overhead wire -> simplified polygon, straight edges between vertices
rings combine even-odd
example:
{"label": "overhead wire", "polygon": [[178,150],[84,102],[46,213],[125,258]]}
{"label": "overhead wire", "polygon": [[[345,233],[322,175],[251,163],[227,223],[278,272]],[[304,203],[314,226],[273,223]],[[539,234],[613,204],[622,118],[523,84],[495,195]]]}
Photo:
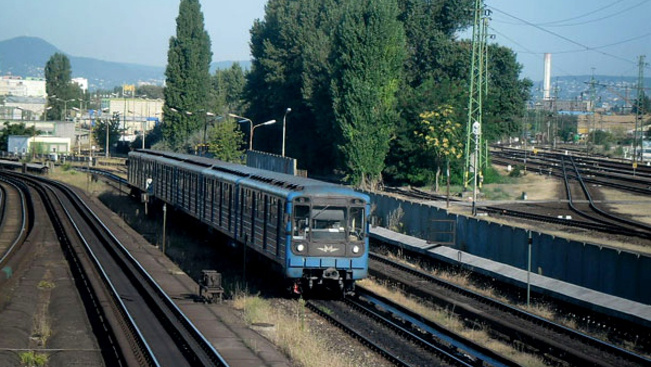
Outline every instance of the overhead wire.
{"label": "overhead wire", "polygon": [[636,62],[626,59],[622,57],[598,50],[592,47],[582,44],[567,37],[552,31],[544,28],[533,23],[518,17],[505,12],[491,5],[490,8],[497,12],[517,20],[523,23],[536,28],[542,31],[564,40],[568,42],[578,46],[587,51],[591,51],[623,61],[633,64]]}
{"label": "overhead wire", "polygon": [[561,27],[574,26],[592,23],[606,19],[611,18],[626,12],[642,5],[649,2],[649,0],[643,0],[636,4],[620,11],[600,18],[597,18],[576,23],[566,24],[548,25],[546,26],[553,27]]}
{"label": "overhead wire", "polygon": [[564,19],[553,21],[542,23],[537,23],[537,25],[542,26],[546,26],[573,20],[580,19],[598,12],[602,10],[606,9],[624,1],[625,0],[618,0],[614,2],[584,14]]}

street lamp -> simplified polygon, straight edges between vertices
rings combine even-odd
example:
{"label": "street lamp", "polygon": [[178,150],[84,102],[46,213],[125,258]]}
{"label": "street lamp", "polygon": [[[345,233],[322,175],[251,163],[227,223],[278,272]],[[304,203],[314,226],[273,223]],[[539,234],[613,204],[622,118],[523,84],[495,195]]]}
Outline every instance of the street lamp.
{"label": "street lamp", "polygon": [[[35,143],[36,129],[36,121],[35,119],[33,124],[32,141],[32,147],[33,145],[32,152],[32,159],[36,158],[35,157],[35,151],[36,147]],[[45,121],[47,112],[48,111],[54,107],[51,106],[49,106],[45,108],[43,114],[42,121]]]}
{"label": "street lamp", "polygon": [[64,102],[64,108],[62,121],[66,121],[67,113],[67,103],[70,102],[77,100],[75,98],[67,100],[59,98],[60,97],[52,96],[56,99]]}
{"label": "street lamp", "polygon": [[205,155],[206,149],[206,133],[208,120],[209,116],[213,118],[213,122],[216,121],[223,119],[223,116],[216,116],[214,113],[210,112],[206,112],[205,117],[204,124],[204,128],[202,146],[202,155]]}
{"label": "street lamp", "polygon": [[285,154],[285,150],[286,130],[286,120],[287,114],[291,112],[291,108],[287,108],[283,117],[283,129],[282,146],[282,150],[281,154],[284,158]]}
{"label": "street lamp", "polygon": [[[106,139],[105,152],[105,157],[108,158],[109,156],[109,151],[110,147],[109,142],[109,126],[110,120],[108,120],[104,119],[105,126],[106,130],[106,134],[105,141]],[[101,109],[100,112],[109,112],[109,108],[103,108],[105,109]]]}
{"label": "street lamp", "polygon": [[253,150],[253,135],[255,128],[263,126],[270,125],[276,123],[275,119],[264,122],[254,126],[252,120],[245,117],[240,116],[230,113],[229,112],[229,116],[232,117],[240,119],[237,123],[249,122],[250,129],[249,142],[249,150]]}

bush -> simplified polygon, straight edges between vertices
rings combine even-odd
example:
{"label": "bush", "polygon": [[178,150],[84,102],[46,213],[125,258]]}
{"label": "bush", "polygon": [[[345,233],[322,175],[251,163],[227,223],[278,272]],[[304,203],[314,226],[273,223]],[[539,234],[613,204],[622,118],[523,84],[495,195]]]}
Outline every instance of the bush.
{"label": "bush", "polygon": [[518,165],[514,166],[509,174],[509,177],[515,178],[522,177],[523,175],[524,170],[524,166],[522,165]]}

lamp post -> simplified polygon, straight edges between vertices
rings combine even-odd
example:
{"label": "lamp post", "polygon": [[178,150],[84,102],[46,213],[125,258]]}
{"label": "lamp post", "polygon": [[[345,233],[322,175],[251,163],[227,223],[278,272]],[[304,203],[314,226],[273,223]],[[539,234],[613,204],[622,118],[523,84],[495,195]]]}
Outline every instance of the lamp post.
{"label": "lamp post", "polygon": [[[32,141],[32,159],[36,158],[35,157],[36,146],[35,146],[36,126],[36,121],[35,119],[33,124]],[[42,121],[45,121],[47,112],[48,111],[54,107],[50,106],[49,106],[44,109],[44,111],[42,117]]]}
{"label": "lamp post", "polygon": [[54,96],[54,98],[60,101],[63,101],[64,103],[64,108],[62,121],[66,121],[67,113],[67,103],[70,102],[77,100],[75,98],[67,100]]}
{"label": "lamp post", "polygon": [[[208,124],[209,117],[214,117],[215,121],[224,118],[221,116],[217,116],[213,113],[204,109],[201,109],[196,112],[204,112],[204,120],[203,135],[201,145],[201,156],[205,155],[206,145],[207,124]],[[170,110],[175,113],[181,113],[176,108],[170,107]],[[195,113],[191,111],[183,111],[186,115],[190,116]]]}
{"label": "lamp post", "polygon": [[283,129],[282,146],[282,150],[281,154],[284,158],[285,154],[285,150],[286,132],[286,120],[287,114],[291,112],[291,108],[287,108],[283,117]]}
{"label": "lamp post", "polygon": [[249,142],[249,150],[253,150],[253,135],[255,128],[259,128],[258,127],[270,125],[276,123],[275,119],[264,122],[254,126],[252,120],[247,118],[230,113],[229,112],[229,116],[232,117],[240,119],[237,123],[249,122],[250,129]]}
{"label": "lamp post", "polygon": [[[104,119],[105,129],[106,134],[105,141],[105,158],[108,158],[109,156],[110,145],[109,144],[109,126],[110,120],[108,120]],[[109,108],[105,108],[100,110],[100,112],[109,112]]]}

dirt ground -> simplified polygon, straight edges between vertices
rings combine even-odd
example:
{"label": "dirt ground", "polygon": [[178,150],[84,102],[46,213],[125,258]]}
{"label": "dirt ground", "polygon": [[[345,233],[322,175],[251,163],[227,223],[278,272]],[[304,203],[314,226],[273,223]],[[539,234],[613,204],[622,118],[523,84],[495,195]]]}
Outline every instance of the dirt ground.
{"label": "dirt ground", "polygon": [[[34,226],[39,229],[32,231],[26,241],[0,275],[3,279],[0,294],[0,366],[46,365],[51,367],[64,366],[104,366],[101,352],[88,320],[82,300],[78,294],[75,282],[54,230],[44,217],[36,215]],[[30,363],[30,355],[44,363],[34,362]],[[40,211],[45,212],[44,207],[38,207]]]}
{"label": "dirt ground", "polygon": [[[560,181],[556,179],[532,173],[528,173],[520,178],[518,183],[510,184],[486,184],[484,190],[487,191],[494,191],[498,190],[509,194],[509,199],[514,200],[520,200],[522,197],[522,193],[526,193],[528,201],[555,200],[561,200],[560,194],[562,189]],[[506,175],[509,173],[505,170],[500,170],[501,174]]]}

